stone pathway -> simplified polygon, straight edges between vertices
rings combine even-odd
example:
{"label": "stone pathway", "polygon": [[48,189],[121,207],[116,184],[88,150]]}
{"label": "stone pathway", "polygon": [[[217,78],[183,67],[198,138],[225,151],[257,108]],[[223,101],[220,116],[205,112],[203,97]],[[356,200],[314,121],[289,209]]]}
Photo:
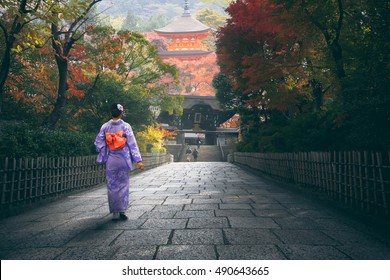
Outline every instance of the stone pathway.
{"label": "stone pathway", "polygon": [[131,178],[130,202],[127,221],[113,221],[108,213],[106,190],[103,185],[95,189],[72,195],[54,202],[36,208],[20,215],[0,220],[0,255],[1,259],[152,259],[262,259],[266,260],[303,259],[317,260],[322,259],[390,259],[390,238],[337,210],[316,203],[300,194],[289,191],[288,186],[258,177],[232,164],[223,162],[199,162],[195,163],[174,163],[143,172]]}

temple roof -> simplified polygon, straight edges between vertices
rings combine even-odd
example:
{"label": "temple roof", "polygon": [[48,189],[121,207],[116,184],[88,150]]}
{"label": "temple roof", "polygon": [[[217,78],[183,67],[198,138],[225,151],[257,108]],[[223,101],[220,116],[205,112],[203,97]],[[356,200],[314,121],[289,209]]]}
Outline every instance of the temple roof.
{"label": "temple roof", "polygon": [[185,1],[185,5],[184,12],[181,17],[178,18],[173,21],[164,27],[157,29],[155,29],[155,32],[160,33],[177,33],[186,33],[205,32],[210,30],[211,28],[205,25],[192,17],[189,11],[188,1]]}
{"label": "temple roof", "polygon": [[159,54],[161,56],[192,56],[203,55],[211,53],[213,51],[197,50],[181,50],[179,51],[160,51]]}
{"label": "temple roof", "polygon": [[188,95],[184,95],[183,108],[184,109],[191,109],[193,106],[198,105],[208,105],[214,110],[221,110],[220,107],[219,102],[216,97],[217,96],[202,96]]}
{"label": "temple roof", "polygon": [[203,24],[197,20],[192,17],[191,15],[187,16],[183,14],[181,17],[175,20],[164,27],[163,27],[159,29],[155,29],[155,32],[160,33],[186,33],[201,32],[205,32],[210,30],[211,28]]}

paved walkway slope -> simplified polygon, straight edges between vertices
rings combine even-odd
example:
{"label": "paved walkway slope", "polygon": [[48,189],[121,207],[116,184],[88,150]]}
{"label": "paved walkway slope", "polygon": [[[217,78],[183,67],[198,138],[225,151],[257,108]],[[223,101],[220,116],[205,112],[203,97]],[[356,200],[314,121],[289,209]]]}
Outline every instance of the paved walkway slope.
{"label": "paved walkway slope", "polygon": [[105,186],[70,196],[20,215],[5,219],[0,221],[0,259],[181,259],[313,259],[390,259],[390,241],[388,237],[353,219],[335,210],[319,205],[300,194],[290,192],[286,186],[262,179],[232,164],[220,162],[199,162],[195,163],[174,163],[141,173],[131,178],[131,201],[128,212],[129,221],[112,221],[108,211]]}

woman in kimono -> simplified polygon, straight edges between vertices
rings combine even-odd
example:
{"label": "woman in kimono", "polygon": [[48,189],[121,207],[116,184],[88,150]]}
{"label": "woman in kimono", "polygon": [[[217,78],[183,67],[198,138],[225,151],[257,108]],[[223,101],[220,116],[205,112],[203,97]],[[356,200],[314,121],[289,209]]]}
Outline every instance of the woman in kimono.
{"label": "woman in kimono", "polygon": [[111,108],[112,119],[104,124],[102,126],[96,138],[94,143],[99,154],[97,160],[98,163],[106,164],[106,174],[108,194],[109,211],[113,214],[113,219],[127,220],[128,218],[125,213],[128,207],[129,183],[130,170],[133,169],[133,164],[135,161],[141,171],[144,169],[141,156],[134,134],[130,125],[122,120],[124,113],[124,107],[120,104],[113,104]]}

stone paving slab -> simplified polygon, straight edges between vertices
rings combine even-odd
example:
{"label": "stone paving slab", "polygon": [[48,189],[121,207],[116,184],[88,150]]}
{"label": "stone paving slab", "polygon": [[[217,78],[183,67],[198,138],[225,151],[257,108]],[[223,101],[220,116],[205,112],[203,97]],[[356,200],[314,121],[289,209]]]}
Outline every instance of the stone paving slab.
{"label": "stone paving slab", "polygon": [[123,231],[121,235],[113,242],[113,245],[127,246],[130,245],[164,245],[168,244],[172,234],[172,230],[141,229],[139,230],[129,230]]}
{"label": "stone paving slab", "polygon": [[186,229],[182,230],[175,230],[173,236],[172,240],[172,244],[198,245],[205,245],[224,244],[223,233],[221,229]]}
{"label": "stone paving slab", "polygon": [[257,176],[230,163],[214,162],[174,163],[143,172],[131,177],[131,186],[127,221],[113,221],[108,209],[106,186],[102,185],[94,189],[65,197],[57,201],[45,204],[19,215],[0,220],[0,259],[56,259],[171,260],[198,259],[209,260],[226,259],[303,260],[390,259],[390,234],[374,228],[341,211],[307,197],[303,194],[294,191],[290,186]]}
{"label": "stone paving slab", "polygon": [[279,247],[283,253],[288,259],[295,260],[310,260],[314,259],[319,260],[349,260],[350,258],[349,256],[333,246],[321,245],[314,246],[310,245],[298,244],[300,245],[294,244],[286,245],[288,244],[279,245]]}
{"label": "stone paving slab", "polygon": [[78,247],[69,247],[58,256],[54,259],[61,260],[103,260],[110,259],[116,249],[115,247],[100,246],[94,245],[96,246],[92,246],[84,247],[86,246]]}
{"label": "stone paving slab", "polygon": [[279,229],[280,227],[272,218],[254,217],[238,217],[234,216],[228,218],[232,228],[248,228],[246,229],[253,228],[270,228]]}
{"label": "stone paving slab", "polygon": [[[40,248],[35,248],[17,249],[13,249],[2,251],[0,255],[7,256],[8,257],[1,257],[1,259],[20,260],[48,260],[59,259],[59,256],[67,249],[62,247],[58,248],[53,247],[51,248],[47,248],[44,247]],[[90,254],[88,259],[92,259]],[[71,259],[73,258],[69,258],[67,259]],[[76,258],[79,259],[81,258]]]}
{"label": "stone paving slab", "polygon": [[273,245],[221,245],[216,247],[219,254],[219,259],[224,260],[256,260],[260,259],[275,260],[282,260],[287,259],[277,246]]}
{"label": "stone paving slab", "polygon": [[217,259],[217,255],[215,249],[213,245],[169,245],[165,246],[161,246],[158,250],[156,258],[158,260],[200,260],[198,259],[212,260]]}
{"label": "stone paving slab", "polygon": [[157,249],[157,246],[131,246],[125,245],[114,249],[114,254],[108,259],[115,260],[154,260]]}
{"label": "stone paving slab", "polygon": [[271,230],[267,229],[253,229],[243,228],[245,229],[240,228],[236,229],[230,228],[228,229],[224,229],[225,240],[225,244],[232,245],[257,245],[264,244],[262,245],[271,244],[283,244],[278,238]]}

